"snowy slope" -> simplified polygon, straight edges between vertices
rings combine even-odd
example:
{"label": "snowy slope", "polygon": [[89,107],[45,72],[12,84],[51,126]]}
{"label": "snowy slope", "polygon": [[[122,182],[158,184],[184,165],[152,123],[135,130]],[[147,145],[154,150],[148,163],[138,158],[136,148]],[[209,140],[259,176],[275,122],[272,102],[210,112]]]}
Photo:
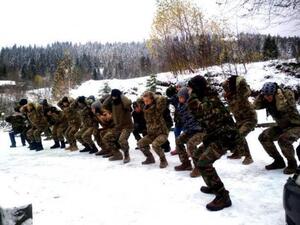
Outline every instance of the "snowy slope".
{"label": "snowy slope", "polygon": [[[199,187],[204,184],[202,178],[193,179],[188,176],[188,172],[175,172],[173,168],[179,161],[177,156],[166,155],[170,165],[167,169],[159,169],[157,164],[143,167],[140,163],[144,158],[139,151],[134,150],[135,142],[132,135],[130,140],[132,162],[124,166],[121,162],[110,162],[106,159],[79,152],[72,153],[61,150],[49,150],[50,142],[44,142],[45,151],[39,152],[30,151],[23,147],[9,150],[9,139],[7,133],[0,133],[2,148],[0,152],[0,175],[1,179],[0,192],[1,205],[8,207],[15,205],[21,205],[29,202],[33,203],[35,225],[70,225],[131,224],[135,225],[146,224],[198,224],[213,225],[217,224],[230,225],[280,225],[284,224],[284,213],[282,205],[282,196],[283,186],[288,177],[281,170],[269,172],[264,169],[265,164],[270,163],[270,159],[259,144],[256,137],[263,129],[257,129],[249,135],[248,140],[255,163],[249,166],[242,165],[240,160],[228,160],[225,156],[216,163],[216,167],[226,186],[230,191],[234,206],[220,212],[208,212],[205,208],[205,204],[212,200],[213,196],[204,194],[199,191]],[[174,138],[172,133],[169,140],[174,144]]]}

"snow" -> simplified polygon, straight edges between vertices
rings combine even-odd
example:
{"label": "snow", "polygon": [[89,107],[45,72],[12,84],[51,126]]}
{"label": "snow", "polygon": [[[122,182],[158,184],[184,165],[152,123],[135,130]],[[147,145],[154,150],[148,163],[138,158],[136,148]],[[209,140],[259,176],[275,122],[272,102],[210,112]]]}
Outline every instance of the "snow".
{"label": "snow", "polygon": [[9,85],[16,85],[16,82],[15,81],[7,80],[0,80],[0,86]]}
{"label": "snow", "polygon": [[[232,207],[219,212],[210,212],[205,209],[205,205],[212,200],[213,196],[204,194],[199,191],[200,186],[205,184],[201,178],[190,178],[187,172],[177,172],[172,168],[179,163],[178,156],[172,156],[167,152],[167,158],[170,164],[167,169],[159,169],[157,156],[155,155],[157,163],[149,166],[142,166],[140,162],[144,160],[142,153],[134,149],[136,144],[132,135],[130,139],[131,155],[132,161],[124,166],[122,162],[111,162],[105,159],[84,153],[74,152],[67,152],[63,150],[50,150],[51,141],[44,141],[45,150],[40,152],[30,151],[25,146],[10,150],[8,133],[1,132],[0,171],[1,182],[0,191],[1,206],[10,207],[32,203],[34,212],[34,225],[71,225],[128,224],[191,224],[196,222],[207,225],[223,224],[234,225],[258,224],[265,225],[284,225],[284,211],[282,205],[282,196],[283,186],[288,177],[281,170],[271,171],[265,171],[264,166],[272,161],[264,151],[258,142],[257,136],[263,129],[257,129],[248,136],[248,142],[255,162],[248,166],[241,165],[241,160],[229,160],[225,156],[216,163],[217,170],[225,185],[229,189],[233,204]],[[174,148],[174,135],[170,133],[170,141]]]}
{"label": "snow", "polygon": [[[288,178],[281,170],[267,171],[263,167],[273,161],[265,152],[257,139],[263,128],[256,128],[247,138],[252,155],[254,159],[254,163],[248,166],[242,165],[241,160],[229,160],[225,155],[215,163],[216,168],[226,187],[230,192],[233,206],[219,212],[210,212],[206,210],[205,205],[212,200],[214,196],[204,194],[199,191],[200,186],[204,185],[202,178],[190,178],[188,172],[174,172],[174,166],[179,164],[178,156],[172,156],[167,152],[167,159],[170,165],[165,169],[159,169],[157,157],[154,152],[157,163],[153,165],[145,166],[140,165],[144,158],[140,151],[135,150],[136,143],[132,134],[130,138],[131,163],[125,165],[121,162],[111,162],[105,159],[84,153],[74,152],[68,152],[60,149],[50,150],[53,141],[43,141],[45,150],[40,152],[30,151],[25,147],[9,148],[10,143],[8,133],[0,130],[1,149],[0,154],[0,206],[8,208],[33,203],[33,221],[35,225],[108,225],[123,224],[138,225],[169,224],[176,225],[197,223],[207,225],[283,225],[285,217],[282,202],[283,186]],[[133,100],[146,90],[146,81],[149,77],[142,77],[133,79],[121,80],[117,79],[85,82],[79,87],[71,91],[72,97],[93,95],[98,96],[107,81],[111,88],[118,88]],[[247,73],[243,74],[253,89],[259,90],[265,81],[275,81],[293,86],[299,83],[297,78],[284,76],[268,65],[274,62],[260,62],[247,65]],[[196,74],[180,74],[176,77],[170,73],[162,73],[157,75],[157,80],[175,83],[180,80],[186,80]],[[222,73],[221,67],[211,67],[205,70],[199,70],[195,73],[203,75],[207,72]],[[272,122],[272,118],[266,118],[265,110],[258,110],[259,123],[266,122]],[[174,134],[170,132],[169,139],[174,150],[175,145]],[[42,89],[33,91],[29,97],[33,97],[44,91]],[[219,83],[225,77],[214,77]],[[267,74],[274,77],[266,79]],[[241,65],[238,71],[242,71]]]}

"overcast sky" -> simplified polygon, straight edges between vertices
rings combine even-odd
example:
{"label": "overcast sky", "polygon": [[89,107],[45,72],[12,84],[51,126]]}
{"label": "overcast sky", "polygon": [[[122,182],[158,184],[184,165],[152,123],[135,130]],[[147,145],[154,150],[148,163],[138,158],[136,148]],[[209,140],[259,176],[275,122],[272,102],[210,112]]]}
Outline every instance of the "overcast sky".
{"label": "overcast sky", "polygon": [[[123,41],[140,41],[148,38],[155,10],[155,0],[0,0],[0,6],[1,10],[0,17],[0,47],[11,46],[14,44],[21,45],[27,45],[31,44],[44,45],[57,41],[65,41],[80,42],[84,43],[90,41],[108,42]],[[277,34],[284,35],[300,35],[299,31],[295,30],[292,25],[283,25],[266,29],[257,29],[257,25],[262,25],[263,21],[257,20],[254,25],[252,20],[244,21],[236,18],[234,15],[229,15],[232,24],[240,31],[246,31]],[[215,4],[215,0],[195,0],[203,10],[204,14],[215,15],[220,15],[219,7]]]}

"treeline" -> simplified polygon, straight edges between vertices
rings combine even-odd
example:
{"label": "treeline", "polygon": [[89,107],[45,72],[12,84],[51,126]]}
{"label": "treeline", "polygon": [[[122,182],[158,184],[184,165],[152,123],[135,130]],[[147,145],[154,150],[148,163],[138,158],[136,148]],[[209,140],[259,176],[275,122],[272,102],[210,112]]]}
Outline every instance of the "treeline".
{"label": "treeline", "polygon": [[175,72],[225,63],[246,63],[280,57],[284,58],[299,57],[300,53],[300,38],[296,37],[274,37],[257,34],[248,34],[242,33],[235,37],[225,39],[220,36],[206,34],[189,37],[177,36],[167,38],[158,42],[152,40],[147,42],[115,43],[109,43],[105,44],[97,43],[76,44],[68,43],[56,43],[44,47],[28,46],[30,47],[17,46],[2,48],[0,52],[0,79],[8,79],[23,82],[30,86],[38,87],[51,86],[54,79],[54,75],[58,68],[59,63],[63,60],[66,55],[71,58],[72,64],[72,71],[76,71],[76,83],[91,79],[129,78],[143,76],[155,73],[169,71]]}

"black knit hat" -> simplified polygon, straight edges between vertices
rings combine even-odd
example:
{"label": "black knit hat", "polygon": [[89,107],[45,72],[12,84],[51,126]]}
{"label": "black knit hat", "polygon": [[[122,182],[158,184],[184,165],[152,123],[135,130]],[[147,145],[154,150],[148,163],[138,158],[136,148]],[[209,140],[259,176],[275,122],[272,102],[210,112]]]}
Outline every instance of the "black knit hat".
{"label": "black knit hat", "polygon": [[22,106],[26,105],[28,103],[27,99],[22,99],[19,101],[19,105]]}
{"label": "black knit hat", "polygon": [[114,97],[120,98],[119,97],[121,96],[122,92],[118,89],[113,89],[111,92],[111,96]]}
{"label": "black knit hat", "polygon": [[199,75],[198,75],[194,77],[188,82],[188,87],[192,88],[193,93],[194,93],[199,97],[203,97],[205,94],[207,90],[207,84],[206,80],[203,76]]}
{"label": "black knit hat", "polygon": [[80,103],[85,104],[85,96],[80,96],[77,98],[77,102]]}

